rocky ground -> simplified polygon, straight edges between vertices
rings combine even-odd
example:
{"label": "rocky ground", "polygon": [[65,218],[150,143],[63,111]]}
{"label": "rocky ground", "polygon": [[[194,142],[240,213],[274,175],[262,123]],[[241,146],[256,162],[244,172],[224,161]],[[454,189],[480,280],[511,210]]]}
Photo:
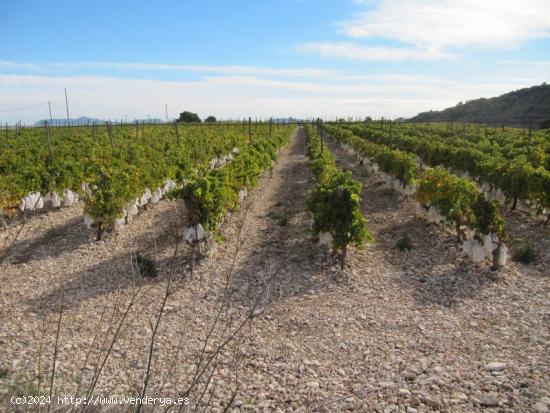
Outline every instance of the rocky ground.
{"label": "rocky ground", "polygon": [[[190,387],[198,365],[206,370],[189,393],[190,402],[201,407],[196,411],[321,412],[355,411],[362,412],[494,411],[503,412],[544,412],[550,410],[549,344],[550,260],[547,247],[550,232],[518,215],[511,216],[512,243],[520,239],[538,240],[540,250],[539,264],[526,266],[510,262],[502,273],[494,274],[485,266],[475,267],[460,255],[451,233],[414,216],[414,202],[391,191],[375,176],[369,176],[359,162],[338,146],[328,142],[341,167],[349,168],[363,184],[362,206],[376,241],[362,250],[351,249],[344,272],[333,266],[309,235],[309,221],[304,209],[311,180],[302,132],[280,155],[271,177],[267,172],[239,210],[227,219],[217,251],[190,270],[189,248],[178,241],[177,231],[184,223],[185,209],[175,201],[163,201],[103,241],[97,243],[81,223],[83,209],[79,206],[34,217],[25,225],[9,259],[0,268],[0,378],[1,410],[18,411],[9,401],[10,394],[48,394],[56,337],[58,341],[54,393],[59,395],[86,394],[94,380],[94,373],[103,365],[92,395],[140,395],[148,365],[151,337],[155,336],[146,395],[176,397]],[[137,274],[133,258],[138,253],[153,258],[160,275],[148,280]],[[401,252],[394,245],[406,233],[412,241],[413,250]],[[166,292],[170,291],[157,330],[155,325]],[[126,411],[102,406],[89,411]],[[16,234],[18,227],[9,230],[4,244]]]}

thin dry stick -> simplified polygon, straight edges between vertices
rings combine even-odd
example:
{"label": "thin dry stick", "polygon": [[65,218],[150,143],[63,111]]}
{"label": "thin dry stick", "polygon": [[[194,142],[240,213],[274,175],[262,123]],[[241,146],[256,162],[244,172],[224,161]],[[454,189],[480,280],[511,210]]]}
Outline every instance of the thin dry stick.
{"label": "thin dry stick", "polygon": [[251,204],[247,203],[242,223],[240,227],[237,236],[237,247],[233,256],[231,264],[227,273],[226,280],[224,287],[224,291],[220,305],[213,323],[206,336],[201,353],[197,366],[195,373],[195,379],[198,372],[204,356],[207,345],[220,317],[224,307],[228,293],[229,289],[230,281],[233,274],[234,269],[236,262],[236,260],[240,250],[242,230],[244,226],[249,210]]}
{"label": "thin dry stick", "polygon": [[[213,353],[205,362],[204,366],[196,376],[186,391],[184,392],[182,397],[188,397],[190,393],[203,376],[215,357],[217,357],[221,350],[239,334],[246,324],[254,318],[255,309],[265,291],[262,291],[259,295],[253,307],[241,323],[230,336],[225,339],[216,349]],[[272,275],[268,281],[267,287],[273,277]],[[180,408],[181,411],[181,405]]]}
{"label": "thin dry stick", "polygon": [[[109,333],[115,324],[115,317],[117,313],[119,305],[119,300],[122,296],[122,294],[118,288],[116,292],[116,297],[112,312],[108,323],[107,324],[107,328],[98,352],[96,360],[94,364],[94,370],[92,378],[95,378],[100,366],[101,357],[103,349],[106,347],[107,341],[109,337]],[[85,368],[85,366],[82,367]]]}
{"label": "thin dry stick", "polygon": [[[242,223],[240,227],[237,242],[237,248],[227,275],[222,302],[219,309],[213,324],[205,340],[194,377],[191,383],[183,394],[183,397],[187,397],[195,387],[208,368],[213,359],[217,356],[222,349],[239,334],[248,321],[254,317],[256,308],[261,298],[265,292],[265,288],[268,288],[273,276],[270,277],[263,291],[259,294],[257,299],[249,313],[233,333],[224,341],[219,345],[213,354],[205,363],[201,370],[202,361],[204,357],[207,343],[218,321],[229,291],[229,285],[236,261],[239,250],[241,233],[251,204],[248,203],[245,210],[245,215]],[[179,407],[179,411],[182,411],[183,405]]]}
{"label": "thin dry stick", "polygon": [[210,407],[216,388],[216,386],[215,385],[210,394],[210,396],[207,402],[204,407],[203,412],[204,413],[206,413],[207,409]]}
{"label": "thin dry stick", "polygon": [[[159,392],[161,394],[166,384],[168,379],[173,372],[177,364],[178,364],[179,356],[185,335],[184,332],[187,331],[187,328],[192,318],[190,317],[186,317],[176,348],[175,354],[170,365],[170,367],[166,373],[162,382]],[[202,275],[199,279],[199,287],[197,293],[194,295],[190,311],[187,312],[187,315],[191,315],[195,314],[196,304],[198,300],[199,295],[202,288]],[[174,259],[171,266],[171,271],[173,271]],[[177,386],[177,380],[175,385]]]}
{"label": "thin dry stick", "polygon": [[[42,360],[43,344],[46,331],[46,317],[44,317],[42,321],[41,337],[39,346],[38,363],[38,374],[37,393],[39,397],[41,395],[42,373]],[[39,404],[38,407],[38,412],[40,413],[42,405],[43,404]]]}
{"label": "thin dry stick", "polygon": [[[203,360],[207,344],[212,333],[218,321],[228,296],[230,279],[235,267],[236,259],[240,249],[242,230],[250,207],[250,203],[247,203],[243,220],[239,228],[237,239],[237,248],[232,260],[232,263],[226,277],[226,282],[221,304],[213,324],[207,336],[203,346],[195,374],[191,384],[183,395],[188,395],[197,383],[208,367],[212,360],[212,356],[207,362],[200,373],[199,370]],[[254,317],[255,310],[256,306],[262,295],[260,295],[251,312],[235,332],[223,343],[219,344],[218,348],[214,354],[216,358],[221,349],[231,341],[246,323],[247,319]],[[177,348],[176,358],[180,352],[181,338]],[[227,326],[220,337],[220,341],[227,330]],[[168,374],[167,374],[162,386],[164,387]],[[174,406],[170,406],[165,409],[166,412]],[[236,394],[236,390],[231,399],[232,401]],[[184,406],[180,406],[179,410],[180,412]],[[266,287],[269,287],[269,279]]]}
{"label": "thin dry stick", "polygon": [[95,375],[86,395],[86,399],[89,399],[91,395],[97,384],[99,378],[103,370],[110,355],[114,345],[118,338],[123,325],[131,309],[135,303],[139,293],[141,286],[134,292],[124,312],[122,317],[119,322],[117,328],[101,364],[99,369]]}
{"label": "thin dry stick", "polygon": [[316,411],[321,408],[337,402],[343,400],[348,397],[353,396],[353,393],[350,393],[336,399],[334,399],[320,405],[318,405],[309,410],[308,413],[311,413]]}
{"label": "thin dry stick", "polygon": [[[49,397],[51,398],[53,391],[55,373],[59,347],[58,346],[61,327],[61,323],[63,314],[64,306],[64,287],[61,291],[60,304],[60,309],[58,321],[57,326],[55,341],[53,362],[49,390]],[[49,412],[51,408],[51,404],[48,404],[48,408],[47,411]]]}
{"label": "thin dry stick", "polygon": [[77,397],[81,387],[86,367],[91,356],[94,348],[101,332],[101,328],[100,328],[107,310],[107,306],[109,301],[108,298],[106,298],[100,317],[97,324],[95,328],[95,332],[93,340],[88,349],[81,371],[78,383],[74,395],[75,399]]}
{"label": "thin dry stick", "polygon": [[[196,402],[195,407],[192,413],[196,413],[200,403],[204,396],[217,369],[219,358],[217,355],[216,360],[216,361],[213,365],[212,370],[211,372],[207,378],[203,391],[201,392],[200,396]],[[209,399],[207,403],[206,402],[206,406],[207,408],[210,404],[213,396],[214,390],[214,388]]]}
{"label": "thin dry stick", "polygon": [[226,413],[232,405],[236,397],[240,385],[238,373],[239,364],[238,361],[238,346],[235,346],[234,350],[235,382],[235,388],[232,392],[231,397],[228,402],[222,413]]}
{"label": "thin dry stick", "polygon": [[[170,377],[179,361],[179,357],[182,347],[183,341],[186,337],[185,332],[187,331],[189,324],[193,318],[190,316],[196,315],[195,311],[199,296],[202,289],[202,276],[199,279],[199,286],[196,294],[194,294],[190,309],[186,314],[186,316],[180,334],[174,357],[173,357],[171,362],[170,367],[166,373],[162,382],[159,392],[160,395],[166,384],[169,377]],[[177,378],[174,385],[177,386],[178,380]]]}
{"label": "thin dry stick", "polygon": [[[104,359],[99,365],[99,360],[102,353],[98,354],[98,366],[96,366],[96,370],[93,377],[92,382],[86,393],[86,398],[89,399],[98,382],[100,376],[112,351],[114,345],[122,334],[124,325],[129,315],[130,311],[136,303],[154,287],[153,285],[141,294],[140,293],[142,287],[140,285],[134,292],[118,324],[108,348],[107,348]],[[107,335],[106,335],[104,343],[106,342]]]}
{"label": "thin dry stick", "polygon": [[170,295],[170,291],[172,278],[173,268],[173,263],[177,255],[179,244],[177,241],[172,259],[172,263],[166,286],[166,288],[162,303],[156,321],[151,337],[148,356],[145,376],[140,399],[136,412],[139,413],[141,412],[142,406],[141,400],[145,397],[149,380],[151,366],[153,357],[155,340],[163,313],[166,306],[166,303]]}

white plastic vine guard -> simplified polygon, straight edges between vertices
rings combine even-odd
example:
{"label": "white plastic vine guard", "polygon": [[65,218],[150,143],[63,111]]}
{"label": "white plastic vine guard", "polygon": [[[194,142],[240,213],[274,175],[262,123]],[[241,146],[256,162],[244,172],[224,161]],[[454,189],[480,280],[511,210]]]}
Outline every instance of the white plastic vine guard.
{"label": "white plastic vine guard", "polygon": [[333,241],[333,237],[331,233],[329,232],[320,232],[319,235],[319,245],[323,246],[332,247]]}
{"label": "white plastic vine guard", "polygon": [[485,250],[485,253],[489,259],[492,255],[493,251],[497,248],[497,244],[495,243],[495,239],[493,235],[491,234],[487,234],[483,236],[483,246]]}
{"label": "white plastic vine guard", "polygon": [[506,263],[508,258],[508,249],[505,245],[501,245],[500,252],[500,253],[497,257],[497,264],[502,267],[505,266]]}
{"label": "white plastic vine guard", "polygon": [[117,218],[114,223],[115,229],[119,228],[125,224],[126,222],[125,218]]}
{"label": "white plastic vine guard", "polygon": [[484,247],[477,242],[475,240],[475,245],[473,246],[472,261],[475,263],[480,263],[484,261],[486,253]]}
{"label": "white plastic vine guard", "polygon": [[84,217],[84,222],[85,226],[90,230],[94,222],[94,219],[89,215],[87,213]]}
{"label": "white plastic vine guard", "polygon": [[463,251],[468,257],[472,257],[473,255],[473,250],[475,246],[476,242],[474,239],[468,239],[461,246]]}
{"label": "white plastic vine guard", "polygon": [[439,212],[436,207],[432,206],[431,206],[426,216],[427,220],[431,223],[438,223],[444,220],[444,219]]}
{"label": "white plastic vine guard", "polygon": [[160,200],[160,199],[156,192],[154,193],[153,193],[149,201],[152,204],[157,204]]}
{"label": "white plastic vine guard", "polygon": [[247,194],[247,190],[246,188],[242,188],[239,192],[239,202],[241,202],[246,198]]}
{"label": "white plastic vine guard", "polygon": [[56,192],[52,192],[51,194],[50,192],[50,199],[51,205],[53,208],[57,208],[61,207],[61,200],[59,196]]}
{"label": "white plastic vine guard", "polygon": [[19,207],[20,211],[31,211],[35,210],[42,209],[44,205],[44,200],[39,192],[30,192],[28,195],[21,199]]}
{"label": "white plastic vine guard", "polygon": [[417,202],[416,205],[416,214],[420,216],[421,217],[425,218],[427,214],[427,210],[426,209],[421,203]]}
{"label": "white plastic vine guard", "polygon": [[203,227],[200,223],[194,226],[190,226],[185,229],[183,235],[185,240],[189,243],[202,240],[205,236],[205,232]]}
{"label": "white plastic vine guard", "polygon": [[404,194],[408,196],[411,196],[415,194],[417,189],[416,185],[412,184],[408,185],[406,185],[404,189]]}
{"label": "white plastic vine guard", "polygon": [[502,205],[504,205],[506,200],[506,198],[504,192],[499,188],[497,189],[492,191],[489,197],[489,200],[494,201],[496,201]]}
{"label": "white plastic vine guard", "polygon": [[69,189],[65,189],[63,195],[64,193],[63,200],[63,205],[64,207],[68,207],[72,206],[75,201],[74,193]]}
{"label": "white plastic vine guard", "polygon": [[402,193],[404,190],[404,186],[402,182],[398,179],[396,177],[393,182],[393,188],[398,192]]}
{"label": "white plastic vine guard", "polygon": [[490,192],[491,190],[491,185],[489,183],[485,182],[481,185],[481,191],[484,193]]}

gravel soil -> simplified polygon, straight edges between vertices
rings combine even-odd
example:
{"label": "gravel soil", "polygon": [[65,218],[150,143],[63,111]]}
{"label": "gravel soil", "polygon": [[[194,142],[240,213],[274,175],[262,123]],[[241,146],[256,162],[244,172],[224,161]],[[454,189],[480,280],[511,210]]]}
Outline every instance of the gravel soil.
{"label": "gravel soil", "polygon": [[[549,248],[540,248],[538,264],[525,266],[511,262],[497,275],[484,266],[475,266],[462,257],[450,232],[414,216],[414,202],[389,189],[376,175],[369,175],[352,154],[327,140],[341,167],[348,168],[363,185],[362,206],[376,240],[363,250],[350,249],[345,270],[341,273],[311,237],[305,205],[312,182],[306,154],[304,133],[299,130],[290,145],[281,151],[272,173],[266,173],[238,210],[226,218],[218,248],[191,269],[190,249],[179,241],[177,229],[185,224],[185,208],[176,201],[165,201],[139,214],[131,225],[123,227],[99,243],[83,225],[80,205],[35,217],[25,225],[9,259],[0,268],[0,411],[22,411],[9,403],[10,395],[49,393],[56,337],[58,341],[54,395],[85,394],[110,347],[109,355],[94,388],[93,395],[140,395],[148,364],[151,336],[156,335],[146,395],[176,397],[191,385],[197,365],[212,360],[189,395],[191,406],[200,405],[198,411],[223,412],[231,400],[230,412],[356,411],[361,412],[495,411],[502,412],[545,412],[550,410]],[[516,215],[511,223],[514,240],[531,239],[546,247],[550,233]],[[138,274],[132,257],[138,253],[151,257],[159,271],[159,277],[147,280]],[[394,245],[406,232],[414,247],[401,253]],[[96,406],[88,411],[131,411],[129,407]],[[155,324],[167,290],[169,294],[157,330]],[[0,247],[21,228],[9,228]]]}

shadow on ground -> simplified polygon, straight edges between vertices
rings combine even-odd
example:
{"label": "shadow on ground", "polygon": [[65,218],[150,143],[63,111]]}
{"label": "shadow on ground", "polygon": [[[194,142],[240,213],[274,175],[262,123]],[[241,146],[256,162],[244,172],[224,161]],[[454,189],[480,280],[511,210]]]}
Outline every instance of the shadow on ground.
{"label": "shadow on ground", "polygon": [[[351,155],[341,147],[329,141],[328,145],[337,157],[339,166],[350,167],[356,179],[363,183],[362,200],[362,211],[368,219],[368,227],[374,232],[376,243],[373,247],[379,250],[385,261],[392,267],[398,269],[398,277],[393,278],[404,288],[411,291],[418,307],[434,306],[453,307],[479,294],[494,283],[497,278],[488,268],[475,266],[458,258],[460,247],[451,233],[434,224],[430,224],[414,214],[414,203],[388,187],[381,179],[366,173],[365,168]],[[413,248],[409,251],[400,251],[395,244],[406,234],[411,238]]]}
{"label": "shadow on ground", "polygon": [[68,252],[72,251],[89,242],[91,239],[89,232],[83,228],[82,217],[76,217],[67,221],[62,224],[46,230],[43,234],[29,241],[17,241],[8,257],[8,261],[15,265],[28,263],[32,261],[43,259],[45,257],[56,257]]}
{"label": "shadow on ground", "polygon": [[[170,270],[172,263],[177,271],[183,268],[186,245],[178,244],[179,253],[174,257],[176,243],[174,230],[171,224],[175,218],[175,208],[171,208],[159,215],[148,231],[132,240],[126,250],[83,270],[71,274],[67,281],[48,292],[27,302],[30,310],[39,313],[56,311],[59,306],[60,296],[64,296],[64,307],[69,308],[79,306],[82,302],[96,298],[102,295],[109,294],[116,290],[122,290],[164,282]],[[152,258],[158,271],[158,277],[154,278],[145,277],[140,274],[135,263],[136,253]],[[55,248],[55,244],[51,246]]]}

